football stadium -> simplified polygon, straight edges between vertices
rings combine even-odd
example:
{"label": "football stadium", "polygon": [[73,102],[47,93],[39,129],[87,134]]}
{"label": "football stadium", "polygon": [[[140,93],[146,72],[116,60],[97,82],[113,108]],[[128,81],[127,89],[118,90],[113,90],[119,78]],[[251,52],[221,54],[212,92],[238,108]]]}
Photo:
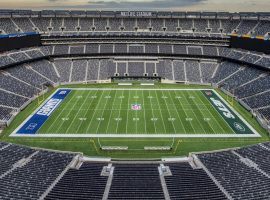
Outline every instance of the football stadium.
{"label": "football stadium", "polygon": [[145,200],[155,199],[174,200],[226,200],[270,200],[270,16],[270,12],[225,12],[161,11],[71,10],[65,9],[57,10],[1,9],[0,15],[0,200],[19,199],[25,200],[48,199]]}

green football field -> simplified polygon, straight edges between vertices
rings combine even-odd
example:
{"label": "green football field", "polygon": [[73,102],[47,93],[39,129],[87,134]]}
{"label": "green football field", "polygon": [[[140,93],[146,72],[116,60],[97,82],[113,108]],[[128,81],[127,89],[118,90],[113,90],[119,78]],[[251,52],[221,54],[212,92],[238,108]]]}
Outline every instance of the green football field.
{"label": "green football field", "polygon": [[[174,89],[168,88],[162,89],[150,88],[146,89],[132,88],[73,88],[72,90],[60,105],[55,109],[47,120],[38,130],[35,135],[39,137],[93,137],[100,138],[104,137],[119,138],[123,137],[127,138],[150,137],[162,138],[183,137],[254,137],[260,135],[212,89]],[[16,136],[16,131],[12,134]]]}
{"label": "green football field", "polygon": [[[152,86],[141,86],[140,83],[135,83],[131,86],[121,86],[113,84],[88,84],[61,86],[57,88],[52,88],[45,94],[36,99],[17,115],[13,121],[0,135],[0,140],[2,141],[42,148],[64,151],[81,152],[88,156],[121,159],[157,159],[169,157],[186,156],[191,152],[209,151],[228,148],[240,147],[261,142],[270,141],[267,131],[263,129],[252,115],[236,101],[226,95],[218,89],[214,89],[208,86],[173,84],[156,84]],[[34,134],[18,134],[18,130],[47,102],[60,90],[70,88],[71,91]],[[167,147],[171,146],[171,150],[146,150],[145,147]],[[101,147],[128,147],[128,150],[105,150]],[[137,110],[132,109],[132,105],[137,105]],[[212,96],[207,95],[208,91],[212,91]]]}

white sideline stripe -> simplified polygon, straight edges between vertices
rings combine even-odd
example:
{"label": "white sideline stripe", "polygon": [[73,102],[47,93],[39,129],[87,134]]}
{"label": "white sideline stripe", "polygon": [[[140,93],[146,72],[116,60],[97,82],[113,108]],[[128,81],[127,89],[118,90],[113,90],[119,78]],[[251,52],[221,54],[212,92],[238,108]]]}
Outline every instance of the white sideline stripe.
{"label": "white sideline stripe", "polygon": [[121,90],[134,91],[138,90],[147,91],[199,91],[210,90],[214,90],[211,88],[196,89],[194,88],[195,89],[190,88],[186,89],[185,88],[181,89],[183,88],[178,89],[164,88],[143,88],[145,89],[139,88],[60,88],[56,90],[62,89],[63,90],[82,90],[80,91],[87,90],[97,90],[102,91],[102,90],[106,91],[111,90],[109,91],[114,90],[118,90],[123,91]]}
{"label": "white sideline stripe", "polygon": [[58,134],[51,133],[53,134],[35,134],[31,135],[23,134],[19,134],[17,135],[11,134],[10,137],[21,137],[42,138],[248,138],[246,137],[254,138],[261,137],[260,135],[252,134],[180,134],[182,133],[176,134],[64,134],[66,133],[60,134],[62,133]]}

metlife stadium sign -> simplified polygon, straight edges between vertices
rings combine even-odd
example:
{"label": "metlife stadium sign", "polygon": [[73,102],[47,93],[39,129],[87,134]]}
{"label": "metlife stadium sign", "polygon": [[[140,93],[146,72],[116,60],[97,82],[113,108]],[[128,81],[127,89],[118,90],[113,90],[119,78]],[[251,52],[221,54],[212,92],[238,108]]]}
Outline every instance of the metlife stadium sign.
{"label": "metlife stadium sign", "polygon": [[124,17],[150,17],[154,16],[152,14],[152,12],[142,11],[143,12],[139,11],[126,11],[128,12],[123,11],[122,13],[121,11],[121,16]]}
{"label": "metlife stadium sign", "polygon": [[27,33],[20,33],[12,34],[0,35],[0,38],[16,38],[28,36],[37,35],[39,35],[35,32],[31,32]]}
{"label": "metlife stadium sign", "polygon": [[41,39],[39,34],[34,32],[31,32],[27,33],[20,33],[14,34],[0,35],[0,52],[9,51],[9,50],[25,48],[35,46],[40,46],[41,44]]}

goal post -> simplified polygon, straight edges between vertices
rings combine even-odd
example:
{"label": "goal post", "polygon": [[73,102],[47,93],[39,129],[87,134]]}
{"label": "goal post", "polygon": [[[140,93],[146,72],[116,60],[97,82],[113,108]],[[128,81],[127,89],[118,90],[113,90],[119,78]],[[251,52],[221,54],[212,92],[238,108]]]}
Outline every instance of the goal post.
{"label": "goal post", "polygon": [[[47,82],[44,82],[38,85],[35,85],[36,90],[37,100],[38,105],[39,105],[44,102],[45,98],[45,94],[49,91],[53,89],[54,87],[51,83]],[[41,85],[41,90],[40,88]]]}
{"label": "goal post", "polygon": [[45,98],[44,86],[42,83],[41,88],[42,86],[41,90],[41,95],[39,95],[40,93],[36,94],[38,95],[37,99],[38,99],[38,105],[39,105],[43,102]]}

